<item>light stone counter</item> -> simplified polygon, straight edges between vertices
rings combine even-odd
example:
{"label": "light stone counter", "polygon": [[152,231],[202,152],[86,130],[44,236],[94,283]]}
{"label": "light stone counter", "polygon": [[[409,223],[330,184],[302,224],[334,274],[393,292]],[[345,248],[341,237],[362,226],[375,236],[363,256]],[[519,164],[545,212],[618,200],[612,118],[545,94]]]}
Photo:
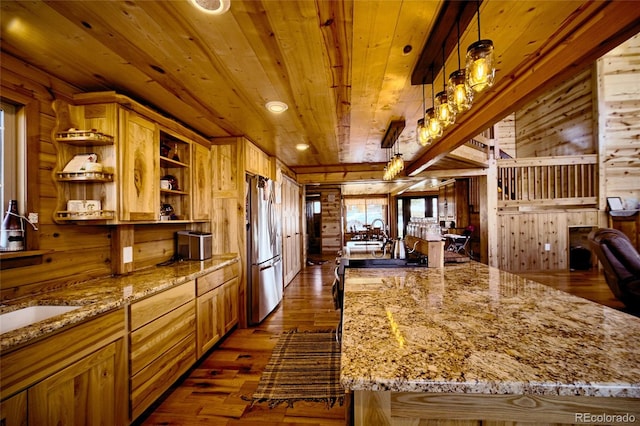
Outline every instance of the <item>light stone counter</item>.
{"label": "light stone counter", "polygon": [[0,314],[29,306],[42,305],[72,305],[81,307],[68,313],[29,325],[0,335],[0,351],[4,351],[46,336],[66,326],[78,323],[174,286],[192,280],[240,260],[236,254],[215,255],[210,259],[203,261],[188,261],[178,262],[168,266],[151,267],[128,275],[101,278],[73,285],[25,299],[4,302],[0,310]]}
{"label": "light stone counter", "polygon": [[[532,397],[597,397],[596,401],[640,398],[640,318],[636,317],[475,262],[438,268],[347,269],[345,275],[341,370],[341,383],[345,389],[356,392],[356,405],[366,406],[370,396],[358,398],[357,391],[373,391],[387,393],[468,394],[498,396],[528,395]],[[574,423],[566,417],[555,418],[557,423]],[[640,400],[632,400],[636,407],[640,412]]]}

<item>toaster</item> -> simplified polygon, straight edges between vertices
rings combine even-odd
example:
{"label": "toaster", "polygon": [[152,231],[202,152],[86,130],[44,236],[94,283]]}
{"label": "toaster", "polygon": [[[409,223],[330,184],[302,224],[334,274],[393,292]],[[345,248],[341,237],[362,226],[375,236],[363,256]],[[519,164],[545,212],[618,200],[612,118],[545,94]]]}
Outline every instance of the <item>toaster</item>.
{"label": "toaster", "polygon": [[211,258],[212,254],[212,234],[207,232],[191,231],[177,231],[177,253],[180,258],[187,260],[205,260]]}

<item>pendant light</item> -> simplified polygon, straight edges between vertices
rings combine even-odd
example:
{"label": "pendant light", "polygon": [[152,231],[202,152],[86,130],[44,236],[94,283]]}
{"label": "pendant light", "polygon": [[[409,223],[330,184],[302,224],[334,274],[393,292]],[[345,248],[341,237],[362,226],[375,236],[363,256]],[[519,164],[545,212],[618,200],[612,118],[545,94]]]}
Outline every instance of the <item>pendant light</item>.
{"label": "pendant light", "polygon": [[[440,122],[435,112],[435,107],[430,107],[432,108],[427,109],[425,113],[426,114],[425,118],[429,135],[432,141],[442,136],[443,130]],[[431,85],[432,101],[432,105],[435,105],[435,101],[433,84],[434,80],[433,69],[433,63],[431,66],[432,83]]]}
{"label": "pendant light", "polygon": [[386,150],[387,164],[384,168],[384,171],[383,180],[387,181],[391,179],[390,165],[389,160],[389,149],[387,148]]}
{"label": "pendant light", "polygon": [[402,157],[402,153],[400,151],[399,146],[400,142],[398,140],[397,145],[397,152],[394,157],[394,172],[395,170],[394,176],[398,175],[404,168],[404,161]]}
{"label": "pendant light", "polygon": [[435,107],[437,119],[440,121],[441,127],[443,130],[455,122],[455,116],[449,105],[447,93],[446,78],[446,66],[445,68],[446,59],[444,49],[444,42],[442,47],[443,67],[442,71],[443,75],[443,91],[439,92],[436,96]]}
{"label": "pendant light", "polygon": [[467,50],[466,61],[466,82],[468,87],[476,93],[479,93],[493,85],[495,76],[494,53],[494,48],[492,40],[481,40],[480,23],[480,0],[477,1],[478,37],[478,41],[470,45]]}
{"label": "pendant light", "polygon": [[431,143],[431,139],[429,134],[425,120],[425,91],[424,82],[423,80],[422,89],[422,107],[423,117],[417,121],[416,135],[416,139],[419,144],[423,146],[427,146]]}
{"label": "pendant light", "polygon": [[450,108],[456,115],[465,112],[471,108],[472,104],[472,96],[473,92],[469,90],[465,80],[465,69],[461,69],[460,56],[460,23],[458,18],[457,23],[457,46],[458,68],[457,70],[450,74],[447,87],[448,100]]}

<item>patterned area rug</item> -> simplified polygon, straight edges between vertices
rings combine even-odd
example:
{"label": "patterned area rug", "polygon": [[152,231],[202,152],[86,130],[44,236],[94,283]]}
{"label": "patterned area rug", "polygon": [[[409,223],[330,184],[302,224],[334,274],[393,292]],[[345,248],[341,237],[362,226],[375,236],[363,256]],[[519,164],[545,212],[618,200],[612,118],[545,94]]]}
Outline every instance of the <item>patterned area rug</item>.
{"label": "patterned area rug", "polygon": [[337,402],[342,405],[344,401],[345,392],[339,383],[340,369],[340,347],[335,338],[335,332],[300,332],[293,330],[281,335],[264,370],[257,388],[252,397],[253,403],[262,402],[268,402],[270,408],[286,402],[292,408],[295,401],[320,401],[325,403],[329,409]]}

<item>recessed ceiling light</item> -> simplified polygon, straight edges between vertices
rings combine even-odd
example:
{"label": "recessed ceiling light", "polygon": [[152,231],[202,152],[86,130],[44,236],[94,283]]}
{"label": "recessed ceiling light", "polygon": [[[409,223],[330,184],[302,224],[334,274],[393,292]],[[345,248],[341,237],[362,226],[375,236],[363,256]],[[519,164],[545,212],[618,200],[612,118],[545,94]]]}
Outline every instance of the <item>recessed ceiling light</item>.
{"label": "recessed ceiling light", "polygon": [[303,151],[308,149],[309,147],[309,145],[305,143],[300,143],[296,145],[296,149],[300,151]]}
{"label": "recessed ceiling light", "polygon": [[288,105],[286,103],[278,101],[271,101],[266,103],[266,107],[270,112],[277,113],[281,113],[287,110],[288,109]]}
{"label": "recessed ceiling light", "polygon": [[219,15],[224,13],[228,11],[230,7],[231,0],[190,0],[197,8],[206,13],[210,14]]}

